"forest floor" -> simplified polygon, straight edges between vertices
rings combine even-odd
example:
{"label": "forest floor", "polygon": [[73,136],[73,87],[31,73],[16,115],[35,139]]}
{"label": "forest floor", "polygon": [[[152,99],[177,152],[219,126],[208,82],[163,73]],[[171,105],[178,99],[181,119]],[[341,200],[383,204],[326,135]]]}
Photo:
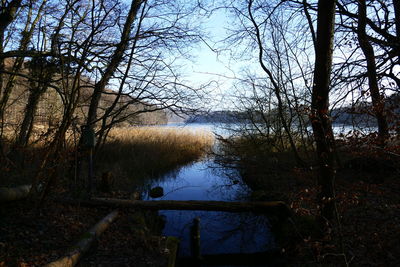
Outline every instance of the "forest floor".
{"label": "forest floor", "polygon": [[[311,261],[323,264],[361,266],[400,266],[400,248],[399,244],[400,236],[400,177],[387,177],[384,183],[377,184],[368,180],[358,179],[351,179],[345,172],[338,172],[336,182],[336,195],[337,217],[330,232],[321,237],[314,237],[303,233],[299,243],[291,246],[297,256],[293,258],[301,263],[303,259],[312,259]],[[315,216],[317,212],[316,202],[318,189],[315,185],[309,184],[309,186],[301,186],[289,193],[290,205],[297,215],[304,216]],[[369,175],[367,172],[362,175]]]}
{"label": "forest floor", "polygon": [[[39,211],[35,211],[34,204],[27,200],[16,201],[11,203],[3,204],[0,210],[0,266],[42,266],[64,256],[91,227],[113,210],[105,208],[90,208],[60,204],[50,198]],[[156,213],[135,211],[130,212],[124,211],[119,216],[99,238],[79,263],[78,266],[166,266],[170,255],[166,242],[166,237],[161,237],[162,222]]]}
{"label": "forest floor", "polygon": [[337,216],[328,232],[320,233],[316,218],[318,213],[317,196],[319,189],[317,184],[318,170],[303,169],[294,167],[291,163],[285,162],[286,155],[276,154],[273,161],[264,160],[262,165],[255,164],[250,167],[247,163],[242,171],[245,181],[253,190],[253,199],[258,200],[285,200],[293,211],[295,215],[282,230],[278,239],[291,265],[302,266],[400,266],[400,204],[400,158],[397,152],[390,155],[368,151],[359,148],[349,147],[340,151],[340,156],[343,160],[342,165],[337,171],[335,183]]}

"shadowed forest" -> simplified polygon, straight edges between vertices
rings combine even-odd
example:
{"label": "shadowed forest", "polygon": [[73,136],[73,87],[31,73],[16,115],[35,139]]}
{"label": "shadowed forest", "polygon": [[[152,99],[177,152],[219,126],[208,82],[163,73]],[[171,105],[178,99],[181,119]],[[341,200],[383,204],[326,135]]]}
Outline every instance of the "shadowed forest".
{"label": "shadowed forest", "polygon": [[[400,1],[342,0],[283,0],[203,1],[163,0],[0,0],[0,266],[342,266],[400,266],[400,208]],[[190,230],[190,256],[181,254],[186,241],[165,231],[170,219],[162,210],[222,212],[237,214],[238,219],[244,211],[267,219],[269,237],[274,245],[249,253],[202,253],[207,243],[199,216],[181,228]],[[166,192],[161,185],[171,176],[177,181],[180,173],[199,163],[217,172],[226,189],[241,186],[235,199],[197,199],[194,195],[171,199],[163,197],[191,186],[186,185]],[[211,130],[192,130],[170,125],[175,122],[213,125]],[[205,60],[210,68],[200,79],[195,67]],[[223,64],[228,71],[215,72],[215,64]]]}

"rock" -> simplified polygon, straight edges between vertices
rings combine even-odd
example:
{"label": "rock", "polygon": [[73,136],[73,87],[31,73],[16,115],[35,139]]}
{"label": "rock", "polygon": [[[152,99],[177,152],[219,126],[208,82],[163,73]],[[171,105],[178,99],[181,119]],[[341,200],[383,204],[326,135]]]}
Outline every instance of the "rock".
{"label": "rock", "polygon": [[149,196],[153,198],[158,198],[163,196],[164,194],[163,188],[159,186],[152,188],[149,193]]}

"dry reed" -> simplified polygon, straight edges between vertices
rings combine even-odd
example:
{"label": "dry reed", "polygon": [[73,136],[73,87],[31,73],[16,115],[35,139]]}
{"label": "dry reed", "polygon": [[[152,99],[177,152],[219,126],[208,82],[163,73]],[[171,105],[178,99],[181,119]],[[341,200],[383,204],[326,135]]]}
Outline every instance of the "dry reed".
{"label": "dry reed", "polygon": [[211,148],[214,142],[214,138],[211,132],[203,131],[194,132],[189,130],[163,127],[133,127],[129,128],[121,128],[113,129],[110,133],[107,141],[96,157],[96,166],[97,172],[110,171],[117,177],[116,181],[121,186],[128,180],[142,180],[148,178],[154,178],[198,159],[204,156]]}

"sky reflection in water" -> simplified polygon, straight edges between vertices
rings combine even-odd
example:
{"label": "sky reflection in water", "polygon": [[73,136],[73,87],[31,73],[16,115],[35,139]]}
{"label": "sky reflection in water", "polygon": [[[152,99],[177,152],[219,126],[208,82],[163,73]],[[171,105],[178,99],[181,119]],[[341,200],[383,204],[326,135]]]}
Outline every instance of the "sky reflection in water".
{"label": "sky reflection in water", "polygon": [[[167,236],[175,236],[181,238],[180,253],[181,257],[190,255],[190,245],[189,241],[190,233],[190,228],[195,217],[199,217],[201,226],[201,254],[243,253],[251,253],[265,251],[274,247],[274,243],[268,225],[268,220],[263,216],[256,216],[250,213],[236,213],[220,212],[198,211],[160,211],[160,214],[165,216],[167,221],[163,234]],[[211,160],[206,160],[191,164],[174,173],[168,175],[154,186],[160,186],[164,188],[165,195],[160,200],[217,200],[232,201],[242,199],[248,189],[240,184],[235,184],[220,172],[214,168],[215,166]]]}

